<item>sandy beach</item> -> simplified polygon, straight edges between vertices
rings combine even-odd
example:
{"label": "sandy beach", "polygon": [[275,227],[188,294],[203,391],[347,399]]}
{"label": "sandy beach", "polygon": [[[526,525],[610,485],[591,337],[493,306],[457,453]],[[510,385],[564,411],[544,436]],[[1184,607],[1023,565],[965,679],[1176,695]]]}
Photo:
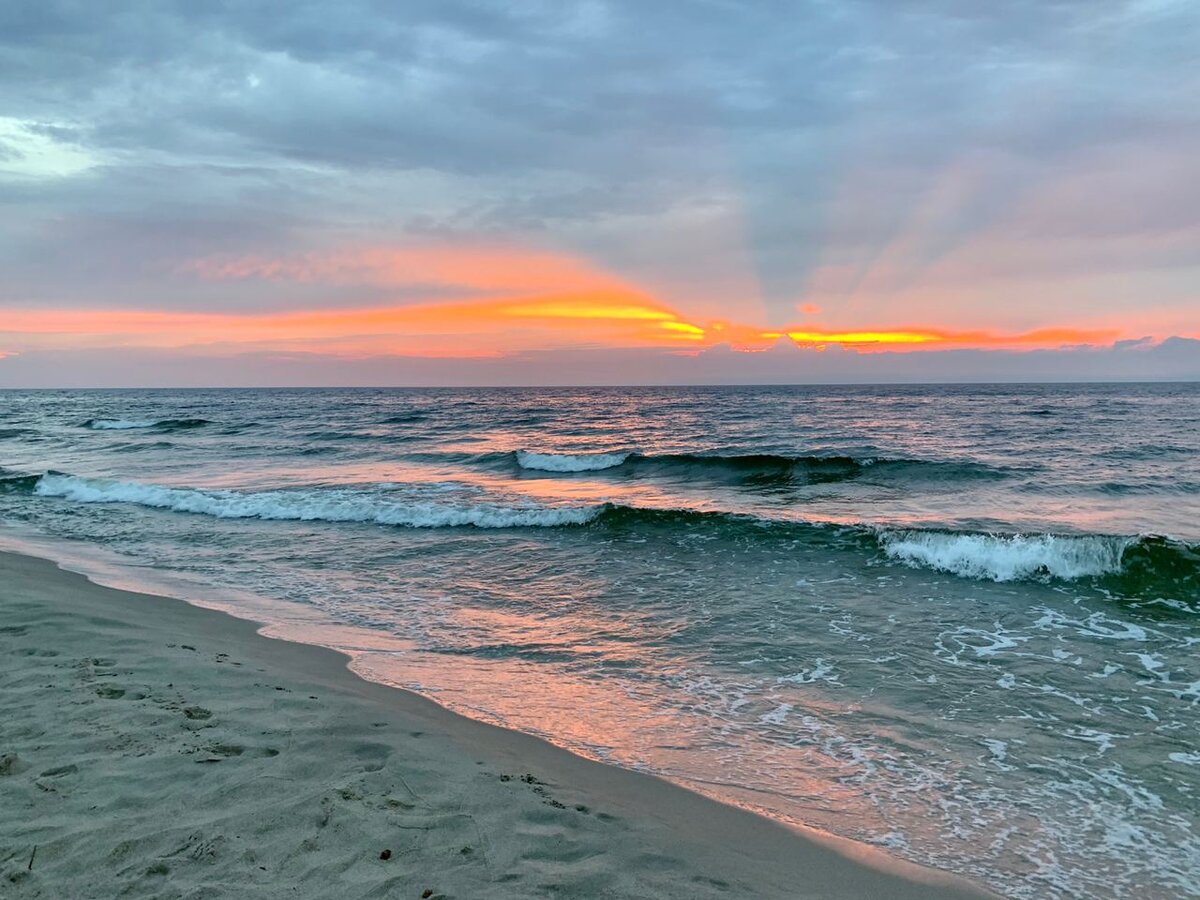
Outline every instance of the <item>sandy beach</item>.
{"label": "sandy beach", "polygon": [[679,897],[972,897],[986,894],[949,876],[899,863],[864,848],[814,839],[650,777],[577,758],[542,741],[456,716],[417,695],[361,681],[333,651],[261,637],[251,623],[175,600],[100,587],[45,560],[5,553],[0,556],[0,868],[4,895],[21,898],[150,897]]}

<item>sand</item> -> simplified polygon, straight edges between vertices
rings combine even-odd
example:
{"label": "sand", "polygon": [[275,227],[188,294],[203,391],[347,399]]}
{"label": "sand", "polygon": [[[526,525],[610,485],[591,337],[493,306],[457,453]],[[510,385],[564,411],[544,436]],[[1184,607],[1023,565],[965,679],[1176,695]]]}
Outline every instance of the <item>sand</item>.
{"label": "sand", "polygon": [[104,588],[33,557],[0,553],[0,895],[6,898],[419,897],[491,898],[978,897],[989,895],[951,876],[895,862],[873,850],[796,831],[656,779],[579,758],[540,740],[459,717],[416,695],[363,681],[346,669],[346,658],[330,650],[262,637],[254,624],[176,600]]}

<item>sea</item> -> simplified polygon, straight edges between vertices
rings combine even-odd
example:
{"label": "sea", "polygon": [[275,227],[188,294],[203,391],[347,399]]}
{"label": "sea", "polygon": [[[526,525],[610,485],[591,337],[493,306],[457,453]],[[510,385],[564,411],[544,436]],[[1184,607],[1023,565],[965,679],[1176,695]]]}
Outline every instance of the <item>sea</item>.
{"label": "sea", "polygon": [[1200,384],[514,389],[0,390],[0,535],[8,545],[51,547],[56,558],[101,560],[136,584],[171,585],[174,594],[261,620],[274,632],[346,650],[362,677],[414,690],[464,715],[537,735],[587,757],[649,773],[772,818],[872,845],[897,857],[964,874],[1009,897],[1200,897]]}

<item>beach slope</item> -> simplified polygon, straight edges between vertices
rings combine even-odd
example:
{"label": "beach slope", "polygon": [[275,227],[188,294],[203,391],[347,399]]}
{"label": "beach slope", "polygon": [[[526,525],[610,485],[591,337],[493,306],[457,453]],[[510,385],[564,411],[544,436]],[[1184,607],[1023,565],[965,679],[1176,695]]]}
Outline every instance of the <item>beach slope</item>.
{"label": "beach slope", "polygon": [[581,759],[537,739],[459,717],[416,695],[363,681],[347,670],[345,657],[329,650],[261,637],[252,623],[171,599],[108,589],[35,558],[0,553],[0,896],[19,898],[148,897],[455,897],[459,898],[978,897],[986,894],[949,876],[893,862],[868,850],[809,837],[653,778]]}

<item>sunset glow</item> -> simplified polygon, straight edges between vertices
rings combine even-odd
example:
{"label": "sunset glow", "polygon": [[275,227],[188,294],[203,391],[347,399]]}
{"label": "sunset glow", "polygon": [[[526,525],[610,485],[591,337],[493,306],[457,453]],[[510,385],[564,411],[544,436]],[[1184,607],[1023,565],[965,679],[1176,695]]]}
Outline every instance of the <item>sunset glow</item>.
{"label": "sunset glow", "polygon": [[251,315],[129,310],[8,310],[0,331],[6,345],[18,349],[41,346],[220,347],[225,353],[247,348],[304,349],[347,355],[390,353],[423,356],[488,356],[524,349],[561,346],[668,347],[681,341],[704,346],[728,343],[736,350],[759,351],[785,337],[798,346],[841,345],[866,352],[884,346],[892,350],[916,350],[940,347],[1028,347],[1110,343],[1121,335],[1118,330],[1056,327],[1011,334],[922,328],[852,330],[787,327],[775,331],[743,323],[695,320],[632,291],[450,301],[378,308],[305,310]]}
{"label": "sunset glow", "polygon": [[786,339],[798,347],[820,349],[835,345],[860,352],[935,350],[939,348],[1026,348],[1109,344],[1123,336],[1121,329],[1054,326],[1013,333],[987,330],[960,330],[926,326],[849,328],[817,326],[825,318],[819,307],[805,304],[801,310],[811,321],[775,327],[692,316],[655,297],[650,290],[571,256],[523,250],[429,245],[419,248],[375,248],[275,260],[261,258],[201,259],[177,267],[176,279],[217,283],[263,281],[278,285],[317,285],[334,296],[348,287],[362,283],[419,291],[435,284],[441,293],[456,292],[460,298],[368,307],[298,309],[269,313],[225,313],[119,309],[9,309],[0,325],[0,336],[9,352],[45,347],[207,348],[225,354],[254,350],[317,352],[352,358],[385,354],[425,357],[497,358],[509,354],[548,348],[666,348],[686,346],[689,353],[724,344],[736,352],[759,352]]}

